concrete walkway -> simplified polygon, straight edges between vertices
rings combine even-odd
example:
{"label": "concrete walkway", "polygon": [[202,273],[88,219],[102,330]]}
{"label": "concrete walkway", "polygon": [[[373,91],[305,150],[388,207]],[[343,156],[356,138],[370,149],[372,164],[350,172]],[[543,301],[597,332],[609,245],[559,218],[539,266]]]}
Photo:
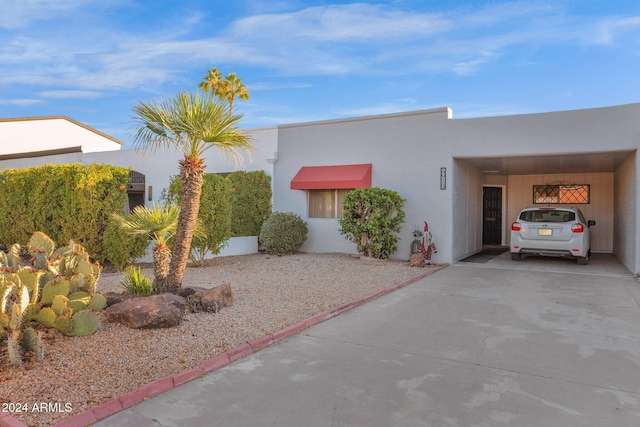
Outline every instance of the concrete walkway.
{"label": "concrete walkway", "polygon": [[[96,426],[404,426],[640,426],[640,285],[630,273],[614,261],[600,258],[606,266],[588,271],[565,259],[560,271],[537,260],[507,263],[500,257],[486,264],[458,263],[417,282],[322,323],[288,339],[102,420]],[[599,263],[597,254],[589,264],[593,267]]]}

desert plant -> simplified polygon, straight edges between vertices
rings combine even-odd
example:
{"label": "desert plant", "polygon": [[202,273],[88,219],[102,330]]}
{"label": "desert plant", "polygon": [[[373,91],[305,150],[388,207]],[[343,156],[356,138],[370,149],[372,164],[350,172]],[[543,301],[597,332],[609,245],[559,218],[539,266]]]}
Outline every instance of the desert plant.
{"label": "desert plant", "polygon": [[155,294],[156,290],[152,279],[146,276],[140,267],[134,266],[127,266],[123,273],[123,278],[120,283],[120,287],[122,288],[134,296],[149,296]]}
{"label": "desert plant", "polygon": [[143,234],[137,235],[132,235],[123,231],[120,227],[117,220],[110,218],[103,235],[103,249],[106,260],[112,263],[118,271],[122,271],[126,267],[134,263],[136,259],[143,257],[149,244],[149,237]]}
{"label": "desert plant", "polygon": [[181,194],[182,201],[167,280],[167,290],[178,294],[181,287],[190,252],[197,221],[205,169],[203,155],[209,148],[216,148],[222,153],[240,159],[242,151],[252,151],[251,140],[247,133],[236,126],[242,116],[231,114],[229,102],[225,99],[218,99],[213,95],[191,92],[182,92],[171,98],[167,98],[155,103],[140,103],[134,107],[134,143],[140,147],[149,148],[175,147],[185,155],[179,162],[179,175],[182,187]]}
{"label": "desert plant", "polygon": [[150,236],[155,243],[153,250],[154,268],[154,272],[156,285],[159,292],[165,292],[169,270],[169,263],[171,252],[170,242],[176,231],[180,208],[174,204],[168,203],[163,205],[154,205],[150,208],[143,206],[136,207],[131,214],[126,215],[118,214],[112,214],[113,218],[125,232],[135,236],[137,235]]}
{"label": "desert plant", "polygon": [[267,253],[276,254],[282,254],[297,252],[307,238],[307,226],[306,222],[296,214],[288,212],[284,213],[280,212],[274,212],[265,220],[260,231],[259,240]]}
{"label": "desert plant", "polygon": [[22,365],[22,351],[34,352],[37,361],[44,357],[42,339],[36,328],[43,327],[50,328],[54,327],[63,334],[73,336],[87,335],[97,331],[99,326],[98,318],[95,312],[103,309],[106,305],[106,298],[97,292],[97,282],[100,276],[100,265],[92,262],[84,247],[73,242],[66,246],[56,248],[52,239],[44,233],[36,232],[31,237],[27,245],[27,252],[30,257],[28,262],[20,259],[21,248],[19,244],[12,245],[6,254],[0,251],[0,336],[6,336],[7,350],[11,364]]}
{"label": "desert plant", "polygon": [[406,214],[402,209],[404,201],[396,191],[375,187],[353,190],[345,195],[343,203],[343,216],[339,220],[341,233],[349,240],[356,243],[358,251],[368,257],[385,259],[397,250],[398,237],[394,233],[399,233]]}

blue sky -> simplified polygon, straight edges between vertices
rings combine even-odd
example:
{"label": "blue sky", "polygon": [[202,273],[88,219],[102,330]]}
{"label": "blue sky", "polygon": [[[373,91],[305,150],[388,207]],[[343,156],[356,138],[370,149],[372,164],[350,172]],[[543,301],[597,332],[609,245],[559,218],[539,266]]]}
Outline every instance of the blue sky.
{"label": "blue sky", "polygon": [[237,110],[244,115],[240,127],[251,128],[308,121],[444,107],[452,107],[455,118],[491,116],[585,108],[640,102],[640,0],[429,1],[409,0],[354,2],[343,1],[253,0],[215,1],[191,0],[0,0],[0,118],[66,115],[130,144],[131,109],[139,101],[148,101],[196,88],[208,69],[215,66],[224,74],[236,72],[251,92],[250,101],[238,103]]}

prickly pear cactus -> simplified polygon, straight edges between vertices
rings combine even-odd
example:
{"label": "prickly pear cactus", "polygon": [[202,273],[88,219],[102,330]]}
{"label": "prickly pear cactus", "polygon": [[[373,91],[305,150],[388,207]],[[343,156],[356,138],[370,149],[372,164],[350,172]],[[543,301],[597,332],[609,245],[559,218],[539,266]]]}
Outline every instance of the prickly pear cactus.
{"label": "prickly pear cactus", "polygon": [[41,303],[46,306],[50,306],[52,303],[55,296],[58,295],[66,296],[69,295],[70,287],[70,282],[64,277],[60,277],[45,284],[42,290]]}
{"label": "prickly pear cactus", "polygon": [[68,245],[56,249],[53,241],[45,233],[37,232],[32,235],[27,246],[30,257],[29,261],[20,258],[21,248],[18,244],[12,245],[7,253],[0,252],[0,339],[7,344],[7,354],[14,365],[22,365],[23,352],[33,352],[37,360],[42,360],[44,353],[41,334],[38,327],[54,328],[64,335],[73,336],[82,336],[94,333],[99,329],[99,320],[96,312],[102,310],[106,305],[106,298],[97,291],[97,283],[101,273],[100,265],[91,261],[90,257],[83,246],[72,241]]}
{"label": "prickly pear cactus", "polygon": [[99,330],[99,320],[95,312],[89,310],[85,310],[80,312],[73,316],[72,321],[71,336],[84,336],[92,334]]}

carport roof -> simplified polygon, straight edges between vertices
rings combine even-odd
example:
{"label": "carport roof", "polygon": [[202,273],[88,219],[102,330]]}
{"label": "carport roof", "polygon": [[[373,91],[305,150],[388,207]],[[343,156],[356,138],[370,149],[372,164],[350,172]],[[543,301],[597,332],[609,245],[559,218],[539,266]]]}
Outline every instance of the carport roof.
{"label": "carport roof", "polygon": [[591,173],[614,172],[625,160],[636,151],[626,150],[624,151],[614,151],[583,153],[541,154],[507,157],[456,157],[457,160],[462,160],[488,174],[515,175],[547,174],[552,173]]}

